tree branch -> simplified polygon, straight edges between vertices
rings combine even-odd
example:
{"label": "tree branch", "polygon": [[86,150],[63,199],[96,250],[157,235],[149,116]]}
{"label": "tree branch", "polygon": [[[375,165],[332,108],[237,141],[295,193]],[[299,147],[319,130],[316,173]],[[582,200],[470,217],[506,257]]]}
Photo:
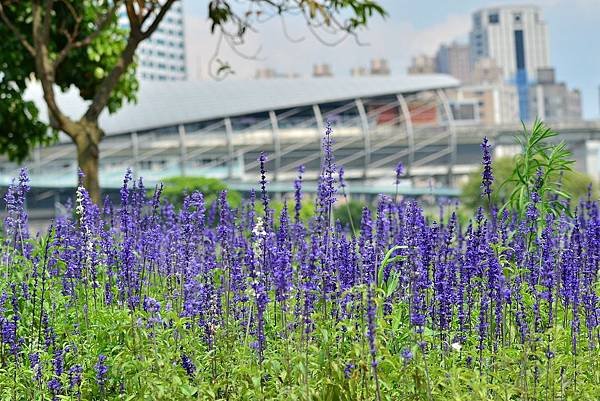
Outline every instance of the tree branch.
{"label": "tree branch", "polygon": [[133,0],[126,1],[126,8],[130,24],[130,28],[129,37],[125,48],[116,64],[99,86],[91,103],[83,118],[88,121],[95,121],[98,117],[109,101],[112,90],[114,89],[122,75],[133,61],[136,50],[140,42],[148,37],[154,32],[165,15],[176,0],[168,0],[162,5],[158,14],[148,29],[143,32],[140,23],[142,11],[141,9],[140,14],[136,13]]}
{"label": "tree branch", "polygon": [[[76,140],[76,135],[72,129],[73,121],[62,113],[56,101],[54,87],[55,71],[49,57],[48,45],[49,43],[49,30],[46,22],[50,17],[49,15],[43,16],[44,11],[39,1],[32,2],[32,25],[34,49],[34,58],[36,70],[36,76],[40,81],[43,91],[43,96],[48,108],[50,123],[52,127],[63,131],[72,138]],[[44,10],[48,13],[48,1]]]}
{"label": "tree branch", "polygon": [[[54,68],[56,69],[65,58],[71,50],[87,46],[96,39],[109,24],[121,1],[115,1],[112,7],[95,22],[96,30],[86,37],[79,40],[74,40],[78,33],[79,20],[77,22],[76,27],[72,34],[67,35],[68,42],[58,54],[54,62]],[[79,19],[74,14],[74,19]],[[81,16],[79,18],[81,21]]]}
{"label": "tree branch", "polygon": [[28,52],[31,56],[35,56],[35,50],[33,46],[28,42],[26,38],[19,30],[15,25],[11,23],[6,14],[2,4],[0,2],[0,18],[5,24],[15,35],[19,40],[22,45]]}
{"label": "tree branch", "polygon": [[102,111],[106,107],[112,91],[114,89],[122,75],[133,61],[136,49],[141,40],[140,34],[130,30],[130,34],[125,48],[116,64],[110,72],[98,87],[95,95],[83,118],[88,121],[96,121]]}
{"label": "tree branch", "polygon": [[[161,8],[158,14],[153,21],[146,31],[141,31],[143,39],[148,38],[157,28],[164,17],[176,0],[167,0],[165,4]],[[144,22],[149,14],[153,12],[155,8],[152,8],[144,18]]]}

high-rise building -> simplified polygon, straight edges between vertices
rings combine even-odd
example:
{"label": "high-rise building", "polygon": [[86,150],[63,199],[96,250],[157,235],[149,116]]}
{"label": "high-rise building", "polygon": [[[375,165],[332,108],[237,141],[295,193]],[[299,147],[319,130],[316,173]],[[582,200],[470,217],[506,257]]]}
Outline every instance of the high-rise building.
{"label": "high-rise building", "polygon": [[[154,33],[147,39],[141,42],[137,50],[136,54],[138,61],[137,74],[139,79],[146,80],[187,80],[185,42],[184,17],[181,2],[176,2],[165,16]],[[121,10],[119,17],[119,22],[122,27],[128,28],[128,19],[125,10]]]}
{"label": "high-rise building", "polygon": [[462,44],[455,42],[449,45],[442,44],[438,50],[435,57],[437,72],[451,75],[463,82],[470,82],[471,75],[470,48],[468,44]]}
{"label": "high-rise building", "polygon": [[436,72],[436,66],[434,58],[424,54],[422,54],[412,58],[412,62],[408,69],[408,74],[430,74]]}
{"label": "high-rise building", "polygon": [[536,81],[538,69],[549,67],[549,49],[547,29],[539,7],[527,5],[525,6],[506,6],[482,9],[473,14],[473,27],[470,35],[471,57],[473,64],[480,59],[488,57],[494,59],[503,72],[504,79],[517,85],[519,103],[519,112],[521,120],[529,120],[528,91],[529,82]]}
{"label": "high-rise building", "polygon": [[582,116],[581,97],[579,90],[571,90],[562,82],[556,82],[555,77],[555,72],[553,68],[539,69],[537,76],[537,82],[530,85],[529,90],[529,114],[531,118],[539,118],[548,122],[564,122],[581,120]]}

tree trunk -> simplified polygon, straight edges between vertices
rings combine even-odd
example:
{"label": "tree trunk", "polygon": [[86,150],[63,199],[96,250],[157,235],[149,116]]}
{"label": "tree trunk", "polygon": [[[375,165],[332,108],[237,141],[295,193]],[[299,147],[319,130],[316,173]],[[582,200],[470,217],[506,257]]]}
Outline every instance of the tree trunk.
{"label": "tree trunk", "polygon": [[77,133],[74,137],[74,141],[77,148],[77,153],[78,165],[84,175],[83,184],[87,190],[93,202],[99,205],[101,201],[101,193],[99,181],[99,144],[103,134],[97,124],[91,123],[80,123],[77,126]]}

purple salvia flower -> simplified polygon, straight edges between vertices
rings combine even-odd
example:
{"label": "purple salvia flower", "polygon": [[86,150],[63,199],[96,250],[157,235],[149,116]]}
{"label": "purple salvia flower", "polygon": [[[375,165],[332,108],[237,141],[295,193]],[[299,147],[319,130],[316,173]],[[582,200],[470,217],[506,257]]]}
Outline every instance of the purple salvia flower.
{"label": "purple salvia flower", "polygon": [[69,370],[69,389],[71,390],[75,388],[78,388],[81,383],[83,370],[82,366],[78,364],[74,364]]}
{"label": "purple salvia flower", "polygon": [[494,179],[492,171],[492,164],[491,151],[490,153],[491,146],[488,141],[488,137],[484,137],[481,145],[482,153],[482,161],[483,167],[481,189],[482,187],[482,196],[487,197],[489,202],[491,202],[491,187]]}
{"label": "purple salvia flower", "polygon": [[106,355],[100,354],[97,362],[94,367],[96,374],[96,380],[99,387],[103,389],[107,379],[108,368],[106,364]]}
{"label": "purple salvia flower", "polygon": [[266,167],[267,157],[265,153],[261,152],[258,160],[260,165],[260,180],[259,182],[261,189],[263,206],[264,210],[265,216],[268,216],[269,202],[269,198],[267,192],[267,184],[268,182],[266,176]]}
{"label": "purple salvia flower", "polygon": [[194,364],[189,357],[185,354],[181,354],[181,363],[187,374],[190,378],[194,378],[195,374],[196,368]]}
{"label": "purple salvia flower", "polygon": [[408,348],[404,348],[401,353],[401,355],[403,359],[405,364],[406,364],[412,360],[413,356],[413,355],[412,351]]}
{"label": "purple salvia flower", "polygon": [[29,238],[28,221],[28,216],[25,208],[26,196],[30,189],[29,180],[27,169],[21,168],[18,180],[15,184],[14,178],[9,186],[4,198],[7,210],[7,215],[4,221],[5,234],[8,242],[19,252],[24,251],[24,256],[29,257],[33,246],[25,242]]}
{"label": "purple salvia flower", "polygon": [[39,353],[36,352],[29,355],[30,368],[33,370],[34,374],[34,379],[37,381],[41,380],[42,374],[42,368],[40,362],[40,357]]}
{"label": "purple salvia flower", "polygon": [[400,178],[404,173],[404,166],[402,162],[398,162],[395,169],[395,184],[399,186]]}
{"label": "purple salvia flower", "polygon": [[345,171],[342,165],[339,169],[338,172],[338,179],[340,188],[344,191],[344,190],[346,186],[346,182],[344,178]]}
{"label": "purple salvia flower", "polygon": [[60,394],[62,387],[62,385],[60,381],[57,377],[53,377],[49,382],[48,380],[47,386],[49,390],[53,396],[53,400],[58,400],[58,394]]}
{"label": "purple salvia flower", "polygon": [[298,169],[298,175],[294,182],[294,187],[295,191],[294,195],[295,203],[295,211],[294,220],[297,225],[300,221],[300,212],[302,205],[301,206],[302,194],[302,178],[305,168],[302,164]]}
{"label": "purple salvia flower", "polygon": [[56,376],[60,376],[63,374],[64,370],[64,354],[62,349],[59,349],[54,352],[54,357],[52,361],[52,366],[53,364],[55,374]]}

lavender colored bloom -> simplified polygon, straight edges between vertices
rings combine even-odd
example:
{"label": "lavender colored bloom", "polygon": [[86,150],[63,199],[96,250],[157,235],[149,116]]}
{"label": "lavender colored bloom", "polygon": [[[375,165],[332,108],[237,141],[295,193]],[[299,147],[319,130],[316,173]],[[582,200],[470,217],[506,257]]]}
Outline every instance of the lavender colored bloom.
{"label": "lavender colored bloom", "polygon": [[64,370],[64,354],[62,349],[60,349],[55,351],[54,356],[52,362],[56,376],[60,376],[63,374]]}
{"label": "lavender colored bloom", "polygon": [[57,377],[53,377],[49,382],[48,380],[47,386],[50,391],[54,397],[53,399],[58,399],[56,396],[59,394],[62,388],[62,385],[60,381]]}
{"label": "lavender colored bloom", "polygon": [[346,186],[346,182],[344,178],[345,171],[342,165],[339,169],[338,172],[338,179],[340,187],[343,190]]}
{"label": "lavender colored bloom", "polygon": [[318,181],[316,205],[317,219],[317,227],[319,234],[325,231],[330,222],[331,210],[335,201],[336,192],[334,175],[336,170],[335,160],[333,154],[333,141],[331,136],[332,132],[331,123],[328,121],[325,135],[322,141],[323,161],[320,175]]}
{"label": "lavender colored bloom", "polygon": [[40,357],[39,353],[33,353],[28,356],[30,357],[29,358],[30,366],[34,373],[34,379],[37,381],[41,380],[42,374],[42,369],[40,363]]}
{"label": "lavender colored bloom", "polygon": [[196,367],[189,357],[185,354],[181,354],[181,360],[182,366],[185,370],[187,374],[190,378],[193,378],[195,374],[196,368]]}
{"label": "lavender colored bloom", "polygon": [[396,185],[399,185],[400,179],[400,178],[404,173],[404,166],[402,162],[398,162],[395,169],[395,181]]}
{"label": "lavender colored bloom", "polygon": [[13,181],[9,186],[4,198],[7,210],[7,214],[4,221],[5,235],[6,240],[14,246],[15,250],[19,251],[23,250],[28,258],[33,247],[25,241],[29,238],[28,221],[28,216],[25,207],[26,196],[30,189],[29,180],[27,169],[21,168],[17,182]]}
{"label": "lavender colored bloom", "polygon": [[294,182],[294,187],[295,191],[294,193],[295,205],[294,209],[295,211],[294,220],[297,225],[300,221],[300,212],[302,205],[301,206],[302,194],[302,176],[306,168],[302,165],[298,169],[298,176]]}
{"label": "lavender colored bloom", "polygon": [[71,390],[78,387],[81,383],[83,370],[82,366],[78,364],[74,364],[69,370],[69,389]]}
{"label": "lavender colored bloom", "polygon": [[105,383],[106,383],[107,378],[108,368],[106,364],[106,356],[102,354],[100,354],[98,358],[97,362],[94,367],[96,374],[96,380],[100,388],[103,388]]}
{"label": "lavender colored bloom", "polygon": [[374,302],[372,292],[371,285],[369,285],[367,293],[367,315],[368,331],[367,329],[369,346],[372,361],[371,363],[373,367],[377,367],[378,363],[376,356],[376,346],[375,342],[376,338],[376,306]]}
{"label": "lavender colored bloom", "polygon": [[258,160],[260,165],[260,181],[259,183],[261,188],[263,207],[266,216],[268,214],[269,202],[269,198],[267,192],[267,184],[268,182],[266,176],[266,167],[267,157],[265,153],[261,152]]}
{"label": "lavender colored bloom", "polygon": [[161,306],[159,302],[155,299],[150,297],[145,296],[147,297],[144,297],[143,307],[146,312],[153,314],[158,313],[160,310]]}
{"label": "lavender colored bloom", "polygon": [[345,376],[347,379],[350,378],[351,375],[353,370],[355,369],[355,365],[352,363],[348,363],[345,365],[344,372]]}
{"label": "lavender colored bloom", "polygon": [[484,137],[483,141],[481,145],[482,153],[482,161],[483,167],[481,189],[482,187],[482,196],[487,197],[489,202],[491,198],[491,186],[493,182],[492,164],[491,151],[490,153],[491,146],[488,141],[488,137]]}
{"label": "lavender colored bloom", "polygon": [[413,358],[413,354],[411,350],[408,348],[406,348],[402,350],[401,355],[404,361],[404,363],[408,363]]}

